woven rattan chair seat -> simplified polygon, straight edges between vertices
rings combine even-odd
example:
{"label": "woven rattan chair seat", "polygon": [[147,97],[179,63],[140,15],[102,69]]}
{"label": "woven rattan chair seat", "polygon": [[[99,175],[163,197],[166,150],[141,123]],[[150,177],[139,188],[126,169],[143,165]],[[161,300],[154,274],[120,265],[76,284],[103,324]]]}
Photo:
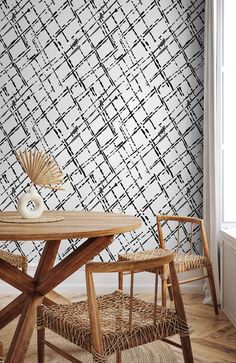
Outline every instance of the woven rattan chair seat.
{"label": "woven rattan chair seat", "polygon": [[[207,257],[200,255],[191,255],[179,253],[175,253],[174,259],[176,271],[178,273],[211,266],[211,261]],[[157,257],[165,255],[168,251],[167,249],[163,249],[159,248],[161,249],[156,249],[139,252],[124,254],[119,255],[119,260],[128,261],[132,261],[143,260]],[[169,277],[169,270],[167,266],[165,273],[165,278]],[[151,270],[146,270],[155,273],[157,271]]]}
{"label": "woven rattan chair seat", "polygon": [[200,255],[190,255],[186,254],[176,253],[174,258],[176,270],[178,273],[181,272],[189,271],[195,269],[199,269],[205,267],[211,266],[211,262],[208,257],[207,257]]}
{"label": "woven rattan chair seat", "polygon": [[14,254],[9,252],[0,250],[0,258],[4,259],[5,261],[10,263],[13,266],[21,269],[24,271],[28,270],[27,269],[28,261],[27,256],[19,255]]}
{"label": "woven rattan chair seat", "polygon": [[[156,315],[156,323],[153,322],[154,310],[154,303],[146,302],[138,298],[133,297],[132,316],[132,325],[130,329],[129,324],[130,296],[116,290],[114,293],[97,297],[97,301],[99,313],[105,355],[109,355],[118,350],[123,350],[153,341],[159,339],[179,333],[183,335],[188,334],[188,325],[178,316],[174,310],[161,306],[157,306]],[[43,307],[37,323],[39,329],[42,324],[43,325],[67,339],[73,343],[91,352],[91,341],[88,304],[86,300],[79,302],[66,305],[53,305],[49,307]]]}

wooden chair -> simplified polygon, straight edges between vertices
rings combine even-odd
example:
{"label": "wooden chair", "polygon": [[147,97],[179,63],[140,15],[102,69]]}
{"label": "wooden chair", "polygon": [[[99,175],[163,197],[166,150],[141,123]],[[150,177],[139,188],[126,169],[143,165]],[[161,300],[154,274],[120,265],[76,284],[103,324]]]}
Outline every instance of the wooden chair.
{"label": "wooden chair", "polygon": [[[91,262],[86,265],[86,272],[87,300],[64,305],[39,306],[37,319],[38,355],[38,363],[44,363],[44,348],[46,344],[71,362],[76,363],[81,362],[51,342],[47,341],[45,337],[45,327],[62,336],[71,342],[92,353],[94,362],[107,362],[108,357],[116,351],[116,363],[121,362],[121,351],[160,339],[171,342],[166,338],[179,333],[181,344],[171,343],[182,348],[185,363],[192,363],[193,359],[188,327],[177,277],[173,260],[174,256],[173,252],[166,251],[163,256],[145,261],[141,260],[133,262],[122,261],[105,263],[101,262]],[[157,305],[157,295],[154,296],[154,302],[147,302],[134,296],[133,283],[134,272],[148,268],[156,269],[164,265],[168,264],[171,277],[175,309],[170,309]],[[129,295],[119,290],[113,293],[96,297],[93,275],[95,273],[122,273],[127,271],[131,273],[131,289]]]}
{"label": "wooden chair", "polygon": [[27,272],[28,262],[27,256],[21,255],[17,255],[6,251],[0,250],[0,258],[1,258],[8,262],[15,267],[19,268],[20,269],[24,272],[26,273]]}
{"label": "wooden chair", "polygon": [[[172,244],[171,248],[173,248],[173,240],[175,243],[175,252],[174,259],[176,271],[178,273],[205,268],[206,274],[180,281],[179,284],[182,284],[202,279],[208,278],[211,293],[214,306],[215,314],[218,314],[218,307],[215,287],[211,261],[209,256],[208,245],[203,220],[198,218],[181,216],[157,215],[156,217],[158,233],[160,245],[160,249],[149,250],[142,252],[131,253],[119,255],[118,258],[121,261],[135,261],[141,259],[145,259],[154,258],[162,255],[163,251],[166,249],[168,241]],[[162,305],[166,306],[166,292],[168,287],[170,298],[172,299],[171,285],[168,266],[166,266],[163,271],[159,272],[162,282]],[[194,242],[194,236],[202,249],[202,255],[198,253],[196,244]],[[120,273],[119,281],[120,279],[119,287],[122,287],[122,276]],[[187,248],[189,252],[182,251]],[[149,271],[156,273],[156,270]]]}

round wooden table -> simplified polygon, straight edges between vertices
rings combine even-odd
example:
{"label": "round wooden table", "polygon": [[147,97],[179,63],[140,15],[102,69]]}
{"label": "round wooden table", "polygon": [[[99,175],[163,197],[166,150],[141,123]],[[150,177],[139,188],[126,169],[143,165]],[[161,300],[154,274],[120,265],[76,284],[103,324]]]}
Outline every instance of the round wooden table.
{"label": "round wooden table", "polygon": [[[19,224],[6,222],[0,222],[0,240],[15,240],[20,241],[45,240],[45,245],[36,270],[34,277],[32,277],[19,270],[0,258],[0,278],[22,292],[17,298],[0,311],[0,329],[2,328],[20,314],[20,318],[6,358],[5,363],[23,363],[35,324],[37,306],[43,302],[45,304],[50,304],[54,302],[69,302],[59,295],[51,291],[57,286],[76,271],[104,249],[112,242],[114,235],[135,230],[141,226],[141,221],[139,218],[123,214],[98,212],[56,211],[44,213],[45,217],[49,216],[54,217],[60,217],[65,218],[60,221],[45,223]],[[83,243],[56,265],[53,267],[62,238],[63,239],[71,239],[73,238],[87,238]],[[0,212],[0,220],[12,218],[17,218],[18,214],[15,212]]]}

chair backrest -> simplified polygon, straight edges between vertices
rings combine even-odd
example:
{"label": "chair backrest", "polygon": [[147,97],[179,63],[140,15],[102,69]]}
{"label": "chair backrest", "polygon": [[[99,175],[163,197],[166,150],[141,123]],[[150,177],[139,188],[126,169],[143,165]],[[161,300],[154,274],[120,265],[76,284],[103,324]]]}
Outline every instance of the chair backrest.
{"label": "chair backrest", "polygon": [[23,255],[19,255],[6,251],[0,250],[0,258],[4,260],[14,266],[20,269],[24,272],[27,273],[28,261],[27,256]]}
{"label": "chair backrest", "polygon": [[[136,271],[145,271],[151,269],[158,269],[163,267],[167,264],[169,265],[170,273],[170,277],[172,282],[172,286],[175,306],[176,311],[182,319],[186,320],[184,308],[174,263],[174,253],[171,251],[166,251],[166,255],[155,258],[143,260],[133,261],[103,262],[91,262],[86,265],[86,280],[88,301],[91,331],[91,335],[93,348],[98,354],[103,354],[103,345],[102,340],[101,327],[96,298],[96,294],[93,277],[93,273],[112,273],[116,272],[121,273],[128,272],[131,274],[130,293],[129,320],[129,327],[131,330],[132,324],[133,282],[133,276]],[[157,304],[155,300],[153,315],[153,323],[155,324]]]}
{"label": "chair backrest", "polygon": [[[209,253],[207,240],[203,220],[199,218],[195,217],[181,216],[162,215],[158,214],[156,217],[158,233],[160,245],[161,248],[168,248],[172,249],[176,248],[177,253],[184,249],[185,242],[189,244],[187,246],[189,254],[196,253],[194,254],[199,254],[197,246],[199,244],[201,245],[203,253],[206,257],[209,257]],[[166,246],[169,239],[172,245],[170,246]],[[175,241],[175,243],[172,242]]]}

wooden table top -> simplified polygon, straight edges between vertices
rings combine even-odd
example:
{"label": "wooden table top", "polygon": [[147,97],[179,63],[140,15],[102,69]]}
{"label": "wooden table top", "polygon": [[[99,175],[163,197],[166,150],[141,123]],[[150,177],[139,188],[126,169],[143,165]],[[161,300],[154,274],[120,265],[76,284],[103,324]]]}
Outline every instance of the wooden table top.
{"label": "wooden table top", "polygon": [[[57,217],[64,216],[64,220],[60,221],[45,223],[24,224],[8,223],[0,222],[0,240],[59,240],[73,238],[83,238],[105,236],[114,235],[135,230],[141,226],[141,219],[136,217],[124,214],[99,212],[77,211],[46,211],[42,214],[46,216],[48,215]],[[9,216],[16,217],[20,215],[16,212],[0,212],[0,219]]]}

